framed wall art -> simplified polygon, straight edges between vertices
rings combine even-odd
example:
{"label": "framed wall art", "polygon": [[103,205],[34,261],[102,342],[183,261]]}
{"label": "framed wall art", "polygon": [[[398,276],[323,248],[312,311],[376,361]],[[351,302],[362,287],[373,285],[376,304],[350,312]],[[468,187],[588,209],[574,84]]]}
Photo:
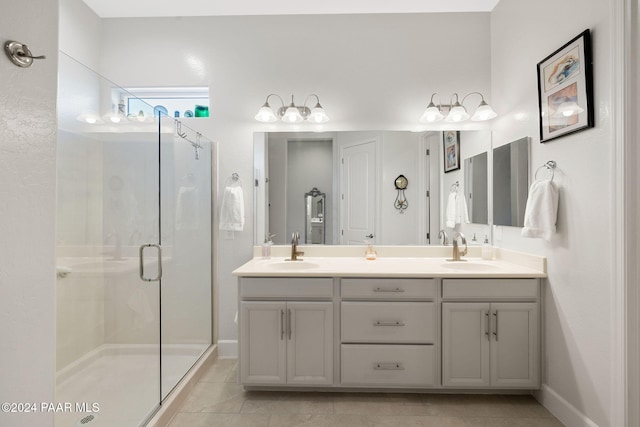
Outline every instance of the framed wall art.
{"label": "framed wall art", "polygon": [[591,48],[590,31],[587,29],[537,64],[540,128],[540,142],[546,142],[576,132],[590,128],[594,126],[594,116]]}
{"label": "framed wall art", "polygon": [[443,140],[444,172],[446,173],[460,169],[460,131],[444,131]]}

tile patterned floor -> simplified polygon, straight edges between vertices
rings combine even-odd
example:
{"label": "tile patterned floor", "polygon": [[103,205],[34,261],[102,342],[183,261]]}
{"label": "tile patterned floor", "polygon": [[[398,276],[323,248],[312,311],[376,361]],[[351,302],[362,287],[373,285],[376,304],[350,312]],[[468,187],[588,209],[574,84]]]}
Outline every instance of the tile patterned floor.
{"label": "tile patterned floor", "polygon": [[230,359],[219,359],[205,372],[168,427],[297,427],[369,427],[378,426],[398,427],[402,426],[421,427],[559,427],[564,426],[531,396],[415,394],[373,393],[312,393],[245,391],[236,383],[237,361]]}

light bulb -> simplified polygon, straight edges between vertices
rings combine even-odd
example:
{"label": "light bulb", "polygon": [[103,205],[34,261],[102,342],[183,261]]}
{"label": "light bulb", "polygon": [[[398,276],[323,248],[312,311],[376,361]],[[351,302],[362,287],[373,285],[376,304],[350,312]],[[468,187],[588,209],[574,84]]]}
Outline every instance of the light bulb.
{"label": "light bulb", "polygon": [[283,122],[294,123],[300,122],[304,119],[303,118],[297,108],[292,104],[286,110],[282,118]]}
{"label": "light bulb", "polygon": [[483,100],[480,104],[471,118],[472,121],[484,121],[492,119],[497,117],[497,113]]}
{"label": "light bulb", "polygon": [[430,103],[419,120],[420,122],[425,123],[429,123],[439,121],[445,118],[438,108],[431,101]]}
{"label": "light bulb", "polygon": [[451,122],[459,122],[467,120],[470,117],[465,108],[459,104],[456,104],[451,110],[444,121]]}
{"label": "light bulb", "polygon": [[255,117],[256,120],[265,123],[271,123],[277,121],[277,118],[275,114],[268,104],[269,103],[265,103],[259,110]]}
{"label": "light bulb", "polygon": [[329,118],[319,103],[317,103],[315,107],[312,109],[310,114],[308,117],[308,121],[315,123],[322,123],[326,122],[330,119]]}

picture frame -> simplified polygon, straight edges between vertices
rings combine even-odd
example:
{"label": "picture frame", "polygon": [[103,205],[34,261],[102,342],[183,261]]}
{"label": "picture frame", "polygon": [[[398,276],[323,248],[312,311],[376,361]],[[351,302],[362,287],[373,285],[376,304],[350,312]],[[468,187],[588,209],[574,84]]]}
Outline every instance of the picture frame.
{"label": "picture frame", "polygon": [[443,149],[444,171],[446,173],[461,169],[460,168],[460,131],[443,131]]}
{"label": "picture frame", "polygon": [[539,110],[540,126],[540,142],[544,143],[567,135],[594,127],[593,83],[590,29],[587,29],[555,51],[537,64]]}

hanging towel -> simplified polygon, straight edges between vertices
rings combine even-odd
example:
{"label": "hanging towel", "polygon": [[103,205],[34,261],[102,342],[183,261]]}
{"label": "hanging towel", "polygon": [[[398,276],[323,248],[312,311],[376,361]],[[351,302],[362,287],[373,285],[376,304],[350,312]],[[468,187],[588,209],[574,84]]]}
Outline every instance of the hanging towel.
{"label": "hanging towel", "polygon": [[556,230],[557,213],[559,196],[558,190],[552,180],[535,181],[532,185],[531,184],[525,210],[524,227],[521,233],[522,237],[541,238],[547,241],[551,240],[553,234]]}
{"label": "hanging towel", "polygon": [[199,225],[198,193],[196,187],[192,186],[188,187],[182,186],[179,190],[176,204],[175,225],[176,230],[194,230],[198,229]]}
{"label": "hanging towel", "polygon": [[453,228],[458,224],[463,223],[469,223],[468,212],[465,197],[458,194],[458,192],[450,192],[448,199],[446,211],[446,218],[445,223],[446,227]]}
{"label": "hanging towel", "polygon": [[240,186],[229,186],[225,188],[221,208],[219,230],[236,231],[242,231],[244,224],[244,203],[242,187]]}

